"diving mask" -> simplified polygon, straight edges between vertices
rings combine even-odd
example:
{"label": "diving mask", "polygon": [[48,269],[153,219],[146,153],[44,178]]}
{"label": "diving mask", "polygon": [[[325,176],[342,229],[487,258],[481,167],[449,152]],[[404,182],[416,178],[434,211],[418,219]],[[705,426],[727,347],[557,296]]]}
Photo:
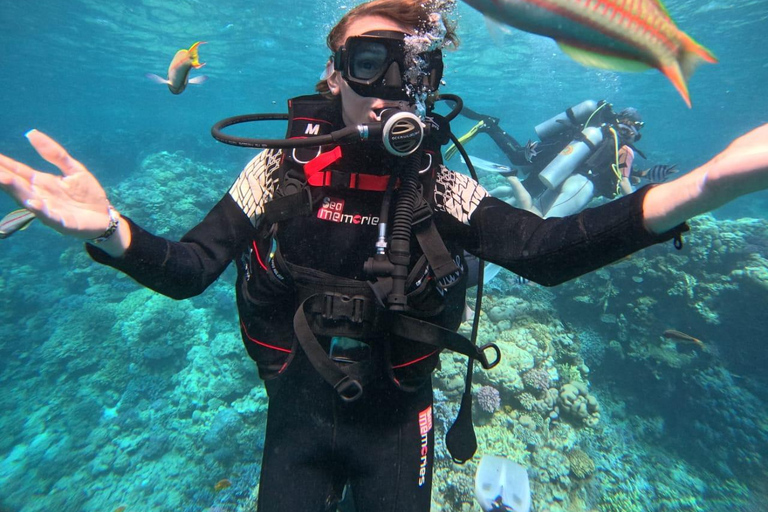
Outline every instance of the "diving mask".
{"label": "diving mask", "polygon": [[406,41],[407,34],[396,31],[381,30],[368,32],[362,35],[349,37],[343,46],[338,49],[333,56],[334,67],[349,84],[353,91],[361,96],[378,98],[388,100],[414,100],[416,94],[431,93],[438,89],[443,72],[442,52],[438,49],[419,53],[409,48]]}
{"label": "diving mask", "polygon": [[641,121],[633,121],[624,119],[619,121],[617,126],[620,134],[623,138],[632,142],[640,141],[641,135],[639,131],[645,124]]}

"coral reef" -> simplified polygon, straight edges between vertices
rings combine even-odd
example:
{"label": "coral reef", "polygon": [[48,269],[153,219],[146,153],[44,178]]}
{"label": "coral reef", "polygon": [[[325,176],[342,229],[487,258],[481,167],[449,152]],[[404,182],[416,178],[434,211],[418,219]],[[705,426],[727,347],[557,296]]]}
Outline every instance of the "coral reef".
{"label": "coral reef", "polygon": [[[476,430],[480,452],[505,456],[529,468],[535,510],[543,512],[696,511],[761,510],[768,452],[764,334],[768,327],[762,310],[768,291],[768,225],[762,221],[720,221],[705,217],[692,223],[694,235],[680,254],[658,246],[553,290],[521,283],[505,270],[494,280],[481,315],[480,343],[497,342],[503,353],[501,364],[487,372],[475,366]],[[266,396],[238,337],[230,270],[202,296],[179,303],[140,288],[129,279],[90,262],[81,247],[51,242],[50,248],[59,257],[52,267],[48,256],[11,245],[1,257],[13,262],[0,267],[0,368],[3,437],[0,441],[0,508],[28,512],[40,510],[114,510],[122,503],[136,510],[191,512],[253,510],[266,417]],[[199,220],[231,182],[231,173],[206,167],[177,153],[146,154],[132,177],[113,189],[124,213],[156,232],[176,236]],[[478,457],[459,467],[448,456],[442,436],[456,418],[466,370],[466,358],[445,352],[434,380],[436,447],[433,511],[474,511],[473,480]],[[663,338],[665,329],[676,329],[701,338],[704,348]],[[221,479],[230,480],[231,487],[215,489]]]}
{"label": "coral reef", "polygon": [[582,479],[586,478],[592,474],[595,470],[595,463],[585,452],[579,449],[573,449],[566,454],[570,465],[571,474],[577,478]]}
{"label": "coral reef", "polygon": [[[483,313],[480,336],[483,342],[494,341],[502,348],[503,360],[496,369],[475,374],[476,381],[499,388],[506,413],[476,427],[481,451],[504,455],[530,468],[536,510],[575,511],[731,510],[727,502],[735,482],[750,482],[735,491],[733,501],[754,509],[766,471],[766,414],[758,402],[768,398],[761,372],[767,361],[763,345],[758,343],[768,326],[757,311],[765,299],[768,223],[748,220],[717,222],[705,216],[692,222],[694,235],[681,253],[671,253],[667,246],[656,247],[559,287],[554,293],[532,286],[516,287],[503,270]],[[442,486],[455,501],[434,503],[437,510],[471,509],[469,496],[449,490],[466,482],[474,467],[460,468],[440,458],[436,463],[438,478],[451,482]],[[677,329],[700,337],[706,348],[662,338],[664,329]],[[448,356],[436,383],[439,388],[461,375]],[[717,358],[744,371],[735,377]],[[739,355],[745,349],[750,359]]]}
{"label": "coral reef", "polygon": [[577,418],[586,425],[592,427],[596,426],[600,419],[600,407],[595,396],[589,393],[587,384],[579,382],[572,382],[561,386],[558,397],[558,402],[560,409],[568,415]]}
{"label": "coral reef", "polygon": [[485,385],[481,387],[478,391],[476,395],[480,409],[485,412],[491,414],[492,414],[501,408],[501,400],[499,392],[495,387]]}

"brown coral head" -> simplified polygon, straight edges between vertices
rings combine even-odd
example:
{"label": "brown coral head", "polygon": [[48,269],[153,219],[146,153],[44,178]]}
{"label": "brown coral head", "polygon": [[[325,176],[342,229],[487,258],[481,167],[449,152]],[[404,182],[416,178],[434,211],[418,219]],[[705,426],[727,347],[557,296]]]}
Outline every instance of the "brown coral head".
{"label": "brown coral head", "polygon": [[566,454],[569,461],[571,473],[577,478],[584,479],[590,476],[595,470],[595,463],[585,452],[577,448],[575,448]]}

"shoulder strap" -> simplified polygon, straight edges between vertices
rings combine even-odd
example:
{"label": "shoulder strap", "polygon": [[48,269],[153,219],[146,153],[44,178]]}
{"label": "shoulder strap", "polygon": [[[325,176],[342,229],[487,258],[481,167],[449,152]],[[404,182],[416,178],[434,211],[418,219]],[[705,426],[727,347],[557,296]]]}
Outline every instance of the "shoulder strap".
{"label": "shoulder strap", "polygon": [[448,288],[458,282],[460,275],[460,270],[456,263],[453,259],[435,225],[432,210],[426,200],[422,197],[420,205],[414,213],[413,231],[422,250],[428,262],[431,267],[439,285],[443,288]]}

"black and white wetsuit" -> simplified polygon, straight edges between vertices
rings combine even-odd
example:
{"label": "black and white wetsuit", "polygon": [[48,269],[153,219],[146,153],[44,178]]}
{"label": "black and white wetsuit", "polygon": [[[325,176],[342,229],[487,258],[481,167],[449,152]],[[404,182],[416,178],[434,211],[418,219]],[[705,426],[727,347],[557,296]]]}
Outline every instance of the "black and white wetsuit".
{"label": "black and white wetsuit", "polygon": [[[341,277],[363,279],[363,263],[373,252],[383,191],[317,187],[318,198],[312,215],[279,223],[277,233],[263,222],[264,206],[275,194],[278,172],[285,156],[281,151],[266,150],[251,160],[229,191],[202,221],[177,242],[153,236],[128,219],[133,241],[122,257],[112,258],[96,247],[87,246],[93,259],[124,272],[141,284],[170,297],[180,299],[200,294],[234,261],[238,268],[236,291],[243,341],[266,383],[270,398],[259,499],[259,512],[335,510],[335,503],[345,483],[349,481],[359,512],[424,512],[429,511],[433,453],[432,396],[429,376],[439,357],[433,347],[394,342],[388,355],[394,374],[370,384],[360,399],[347,404],[308,364],[292,333],[296,303],[279,262],[270,257],[275,239],[285,261]],[[493,198],[471,178],[436,165],[432,177],[435,187],[428,200],[434,211],[434,222],[447,248],[460,264],[464,250],[530,280],[550,287],[605,265],[647,246],[673,238],[682,227],[657,237],[643,228],[641,206],[647,189],[571,217],[543,219]],[[445,306],[434,320],[444,327],[456,330],[461,320],[465,289],[463,281],[440,296]],[[394,383],[422,379],[422,385],[411,392],[402,391]],[[418,281],[408,284],[412,288],[424,285]],[[420,257],[416,245],[412,259]]]}

